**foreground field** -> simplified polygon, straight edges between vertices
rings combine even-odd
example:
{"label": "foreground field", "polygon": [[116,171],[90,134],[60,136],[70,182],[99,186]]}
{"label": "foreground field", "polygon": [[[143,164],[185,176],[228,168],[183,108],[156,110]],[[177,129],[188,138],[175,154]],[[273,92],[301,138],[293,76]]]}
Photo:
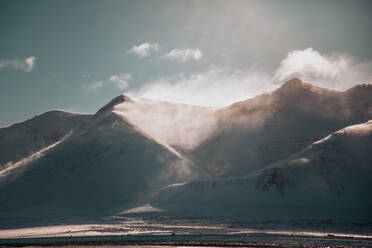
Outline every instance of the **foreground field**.
{"label": "foreground field", "polygon": [[14,228],[0,230],[0,246],[49,246],[54,245],[59,247],[64,246],[124,246],[144,246],[149,247],[156,246],[221,247],[340,247],[372,247],[372,229],[370,223],[352,223],[321,221],[285,222],[269,221],[253,222],[221,219],[217,220],[205,219],[172,219],[165,217],[159,218],[117,217],[113,219],[105,219],[100,222],[92,223],[87,222],[80,224],[66,223],[62,225],[37,226],[24,228]]}
{"label": "foreground field", "polygon": [[118,246],[131,247],[133,246],[138,247],[371,247],[372,243],[372,239],[362,238],[350,238],[335,236],[320,237],[308,236],[269,234],[254,234],[250,235],[232,235],[226,236],[204,235],[201,236],[197,235],[146,235],[124,236],[104,236],[52,238],[38,238],[16,239],[5,239],[0,241],[1,246],[8,247],[58,246],[59,247],[76,247],[80,246],[87,247],[95,247],[99,246],[106,247],[120,247]]}

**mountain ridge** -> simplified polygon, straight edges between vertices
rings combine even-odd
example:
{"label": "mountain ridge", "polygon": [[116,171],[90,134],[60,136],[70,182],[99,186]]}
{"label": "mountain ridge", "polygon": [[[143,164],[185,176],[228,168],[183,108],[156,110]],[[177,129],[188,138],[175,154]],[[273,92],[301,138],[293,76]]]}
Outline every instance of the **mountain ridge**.
{"label": "mountain ridge", "polygon": [[32,118],[25,121],[16,123],[6,127],[0,128],[0,149],[1,153],[0,160],[0,168],[9,166],[9,163],[14,163],[56,142],[64,137],[68,133],[78,126],[86,121],[91,115],[74,113],[58,110],[51,110],[37,115]]}
{"label": "mountain ridge", "polygon": [[[372,202],[368,196],[371,192],[368,186],[371,180],[372,166],[372,158],[368,151],[368,147],[372,147],[372,119],[368,122],[347,127],[335,132],[323,139],[319,140],[300,152],[266,167],[244,176],[193,181],[185,184],[171,186],[160,190],[149,201],[154,207],[168,211],[172,215],[186,214],[192,216],[237,216],[241,219],[269,219],[273,218],[286,219],[306,218],[311,219],[334,218],[345,219],[372,220],[372,215],[368,210],[372,206]],[[270,205],[277,206],[279,210],[269,211]],[[360,149],[365,149],[363,153]]]}
{"label": "mountain ridge", "polygon": [[[227,107],[217,110],[217,127],[215,132],[195,148],[191,155],[197,160],[202,160],[206,166],[211,168],[211,174],[218,164],[222,168],[215,172],[222,176],[230,176],[237,175],[244,169],[246,174],[251,170],[258,169],[266,165],[303,149],[314,141],[322,138],[333,132],[350,125],[365,122],[372,118],[372,91],[365,93],[365,97],[360,97],[359,93],[350,95],[348,91],[341,92],[331,91],[304,83],[300,79],[295,79],[286,83],[280,88],[270,93],[266,93],[245,101],[236,103]],[[219,154],[214,158],[210,158],[209,154]]]}
{"label": "mountain ridge", "polygon": [[[331,201],[353,209],[355,216],[369,218],[366,208],[372,206],[365,196],[371,193],[367,186],[371,180],[368,165],[350,172],[351,164],[355,161],[372,161],[368,147],[372,147],[371,131],[355,134],[358,127],[367,127],[372,130],[372,93],[370,85],[359,85],[342,92],[320,88],[296,78],[285,83],[277,90],[218,109],[140,99],[132,99],[122,94],[114,98],[92,115],[82,115],[60,111],[50,111],[31,119],[0,130],[0,162],[5,161],[0,172],[0,219],[3,224],[26,219],[33,223],[50,218],[105,217],[118,213],[125,213],[141,204],[149,204],[172,215],[195,214],[196,209],[200,209],[200,214],[220,216],[231,208],[235,214],[249,218],[257,216],[264,218],[303,218],[309,208],[314,207],[308,216],[323,218],[327,216],[346,218],[346,210],[339,209],[333,214]],[[351,197],[350,192],[355,192],[356,198]],[[345,203],[345,199],[356,203]],[[350,181],[344,175],[350,175]]]}

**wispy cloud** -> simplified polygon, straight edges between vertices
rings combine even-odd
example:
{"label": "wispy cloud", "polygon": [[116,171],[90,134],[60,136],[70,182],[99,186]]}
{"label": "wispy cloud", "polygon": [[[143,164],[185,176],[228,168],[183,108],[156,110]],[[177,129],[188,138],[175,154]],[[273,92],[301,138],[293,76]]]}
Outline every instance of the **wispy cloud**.
{"label": "wispy cloud", "polygon": [[365,82],[372,82],[372,63],[368,62],[361,62],[350,56],[345,54],[322,54],[312,48],[308,48],[303,50],[294,50],[289,52],[286,58],[281,61],[280,66],[276,71],[274,77],[274,81],[278,82],[282,82],[294,77],[299,77],[306,81],[325,87],[334,89],[343,90],[353,86],[358,83]]}
{"label": "wispy cloud", "polygon": [[5,68],[9,68],[15,70],[22,70],[26,72],[29,72],[33,70],[34,69],[37,58],[34,56],[30,56],[32,57],[22,58],[17,58],[12,60],[4,59],[0,59],[0,69]]}
{"label": "wispy cloud", "polygon": [[87,87],[89,90],[96,91],[104,86],[105,82],[106,81],[97,81],[91,84]]}
{"label": "wispy cloud", "polygon": [[125,93],[133,97],[140,97],[171,102],[195,105],[212,106],[220,107],[228,105],[232,103],[250,98],[262,93],[275,89],[288,80],[294,77],[299,77],[307,82],[323,87],[340,90],[344,90],[362,82],[372,82],[372,62],[361,62],[351,56],[343,54],[323,54],[311,48],[302,50],[294,50],[289,52],[287,56],[281,61],[279,66],[273,73],[265,72],[253,68],[246,70],[237,70],[230,68],[224,68],[212,67],[204,72],[196,73],[186,76],[183,74],[161,78],[157,80],[149,82],[137,90],[133,90]]}
{"label": "wispy cloud", "polygon": [[129,81],[133,78],[132,77],[130,74],[126,73],[127,74],[123,74],[113,75],[111,76],[105,80],[101,81],[97,81],[89,85],[88,88],[89,90],[96,91],[104,87],[109,85],[113,85],[117,88],[122,90],[126,89],[129,85]]}
{"label": "wispy cloud", "polygon": [[108,81],[115,84],[117,88],[124,90],[125,89],[128,87],[128,80],[129,82],[132,78],[130,74],[120,74],[118,75],[114,75],[110,77]]}
{"label": "wispy cloud", "polygon": [[271,77],[267,74],[258,72],[253,68],[247,71],[235,70],[228,68],[212,68],[202,73],[194,73],[188,76],[181,74],[176,76],[161,78],[147,84],[138,90],[126,92],[129,96],[146,98],[177,103],[182,103],[195,105],[212,106],[220,107],[225,106],[234,102],[247,99],[265,91],[271,90],[276,86],[271,83]]}
{"label": "wispy cloud", "polygon": [[155,43],[150,43],[146,42],[148,43],[144,43],[137,46],[132,47],[128,52],[136,55],[141,58],[148,57],[154,50],[155,52],[159,51],[160,47],[159,44]]}
{"label": "wispy cloud", "polygon": [[162,58],[167,59],[183,61],[193,60],[197,61],[201,59],[203,56],[203,54],[201,50],[199,49],[174,49],[169,52],[163,55]]}

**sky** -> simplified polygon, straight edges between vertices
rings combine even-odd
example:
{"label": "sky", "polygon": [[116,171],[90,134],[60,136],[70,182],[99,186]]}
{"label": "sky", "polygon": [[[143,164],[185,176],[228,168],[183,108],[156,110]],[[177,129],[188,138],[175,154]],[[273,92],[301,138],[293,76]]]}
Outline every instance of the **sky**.
{"label": "sky", "polygon": [[73,112],[93,113],[114,97],[124,93],[134,98],[141,97],[171,102],[220,107],[275,89],[291,77],[298,76],[304,80],[320,86],[340,90],[344,90],[358,83],[372,83],[372,77],[372,2],[367,0],[321,0],[307,1],[303,0],[221,1],[167,1],[63,0],[1,0],[0,8],[0,127],[27,119],[51,109],[60,109]]}

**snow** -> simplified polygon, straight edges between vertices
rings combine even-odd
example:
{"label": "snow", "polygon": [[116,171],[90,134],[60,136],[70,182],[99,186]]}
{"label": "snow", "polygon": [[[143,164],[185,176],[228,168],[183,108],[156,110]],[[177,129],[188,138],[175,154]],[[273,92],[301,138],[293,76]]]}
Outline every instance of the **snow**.
{"label": "snow", "polygon": [[213,108],[187,105],[183,104],[175,104],[164,102],[150,100],[148,99],[139,98],[134,101],[126,101],[115,106],[115,112],[123,116],[127,121],[158,141],[178,149],[185,150],[191,150],[204,140],[215,130],[216,122]]}
{"label": "snow", "polygon": [[300,152],[280,161],[242,177],[223,179],[198,180],[182,185],[176,185],[162,189],[151,200],[154,206],[162,209],[172,215],[191,216],[238,216],[242,219],[320,219],[324,218],[337,219],[372,220],[372,215],[370,211],[372,205],[370,184],[372,180],[372,157],[369,152],[372,145],[372,120],[368,122],[348,127],[334,133],[326,138],[316,142]]}
{"label": "snow", "polygon": [[73,218],[77,216],[99,216],[106,215],[117,209],[129,208],[143,195],[154,189],[160,188],[166,185],[193,178],[195,172],[188,169],[189,163],[168,149],[144,134],[113,112],[106,112],[91,118],[83,124],[62,142],[42,156],[28,162],[27,166],[21,166],[8,171],[6,177],[0,177],[0,200],[1,216],[5,218],[4,223],[13,216],[20,218],[25,218],[29,217],[35,220],[49,218]]}
{"label": "snow", "polygon": [[116,97],[93,115],[81,115],[58,111],[47,112],[27,121],[0,129],[0,228],[11,226],[29,226],[48,223],[78,222],[85,219],[94,220],[109,216],[121,217],[126,215],[153,216],[161,215],[218,218],[236,218],[254,220],[280,219],[285,220],[309,219],[372,220],[372,205],[370,184],[372,180],[372,93],[370,85],[362,85],[343,92],[328,90],[295,79],[286,83],[278,90],[219,109],[168,103],[144,99],[131,99],[123,95]]}
{"label": "snow", "polygon": [[57,110],[53,110],[41,114],[29,120],[11,125],[11,126],[0,128],[0,169],[7,167],[26,157],[31,155],[52,144],[60,140],[71,131],[89,118],[89,115],[69,113],[67,112]]}
{"label": "snow", "polygon": [[372,87],[361,87],[365,90],[349,90],[342,92],[325,89],[295,79],[285,83],[282,87],[271,93],[260,95],[254,98],[217,110],[216,114],[217,122],[215,131],[193,149],[189,155],[193,161],[198,161],[212,176],[225,177],[238,176],[252,172],[300,151],[316,141],[325,137],[331,133],[350,125],[366,122],[372,118]]}
{"label": "snow", "polygon": [[155,208],[148,204],[146,204],[144,205],[130,209],[124,211],[118,214],[126,214],[141,213],[158,212],[162,212],[162,210]]}
{"label": "snow", "polygon": [[4,177],[13,170],[15,169],[19,169],[20,167],[24,168],[25,167],[32,161],[39,158],[45,154],[51,149],[55,147],[65,140],[65,139],[71,135],[71,132],[64,137],[60,140],[46,147],[41,149],[41,150],[29,156],[24,158],[0,171],[0,177]]}
{"label": "snow", "polygon": [[224,245],[228,242],[233,240],[241,242],[248,241],[252,243],[262,242],[269,243],[274,241],[277,245],[278,242],[297,243],[295,244],[303,243],[325,247],[327,243],[333,247],[345,246],[356,247],[369,247],[372,241],[370,236],[366,233],[360,233],[360,228],[356,225],[352,225],[348,228],[344,227],[342,222],[333,224],[297,222],[295,223],[287,222],[248,222],[225,220],[187,219],[176,219],[158,218],[154,219],[132,218],[123,218],[120,222],[112,223],[99,222],[95,223],[40,226],[29,228],[10,229],[0,230],[0,244],[8,243],[26,243],[36,245],[67,242],[70,244],[78,245],[74,242],[94,241],[99,242],[100,246],[104,245],[104,241],[109,242],[111,246],[118,240],[122,246],[125,241],[134,241],[137,243],[131,243],[136,245],[142,241],[148,241],[147,245],[154,244],[150,242],[163,241],[160,245],[163,248],[167,241],[174,246],[176,241],[184,241],[183,246],[187,244],[185,241],[213,241],[216,246],[220,244]]}

